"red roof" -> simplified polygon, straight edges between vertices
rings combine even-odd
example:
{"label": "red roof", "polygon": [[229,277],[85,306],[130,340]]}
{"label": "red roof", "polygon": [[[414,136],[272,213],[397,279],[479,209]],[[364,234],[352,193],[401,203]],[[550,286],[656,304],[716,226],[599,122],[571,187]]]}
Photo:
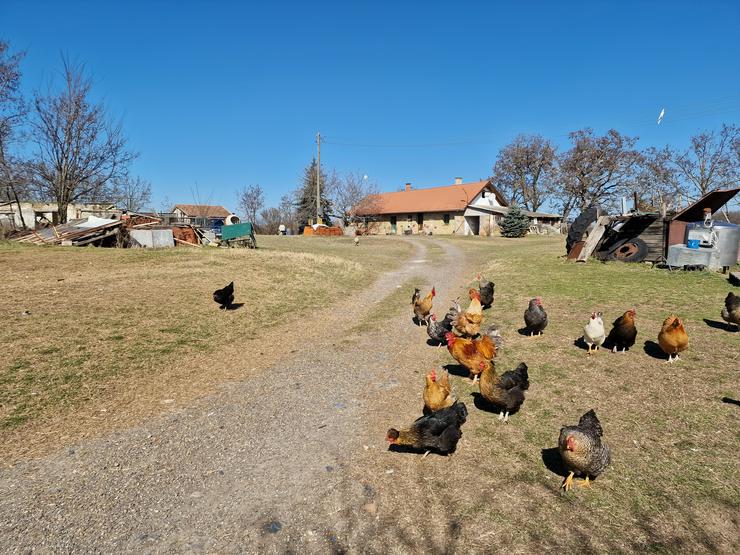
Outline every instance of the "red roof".
{"label": "red roof", "polygon": [[186,216],[202,218],[225,218],[232,213],[222,206],[216,205],[203,205],[181,204],[174,205],[173,212],[177,209],[183,212]]}
{"label": "red roof", "polygon": [[406,191],[383,193],[376,195],[362,203],[357,210],[359,216],[368,215],[416,213],[423,212],[446,212],[463,211],[487,185],[496,194],[500,204],[507,205],[499,192],[490,184],[490,180],[483,180],[474,182],[422,189],[413,189]]}

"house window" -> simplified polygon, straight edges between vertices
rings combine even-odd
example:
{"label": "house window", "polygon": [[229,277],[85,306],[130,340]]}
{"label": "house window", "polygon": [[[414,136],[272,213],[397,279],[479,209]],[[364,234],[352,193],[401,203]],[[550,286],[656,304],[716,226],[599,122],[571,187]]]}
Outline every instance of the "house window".
{"label": "house window", "polygon": [[410,213],[408,216],[407,214],[407,222],[411,223],[413,221],[413,217]]}
{"label": "house window", "polygon": [[444,214],[443,217],[443,221],[445,225],[449,225],[450,221],[450,214]]}

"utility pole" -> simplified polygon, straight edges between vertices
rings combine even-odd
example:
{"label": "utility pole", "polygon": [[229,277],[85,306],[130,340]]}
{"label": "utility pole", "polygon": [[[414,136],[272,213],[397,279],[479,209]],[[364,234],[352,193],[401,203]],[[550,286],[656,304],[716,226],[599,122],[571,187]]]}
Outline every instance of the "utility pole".
{"label": "utility pole", "polygon": [[321,144],[321,137],[319,132],[317,132],[316,141],[317,139],[317,160],[316,183],[316,223],[318,224],[322,223],[320,217],[320,186],[321,160],[320,156]]}

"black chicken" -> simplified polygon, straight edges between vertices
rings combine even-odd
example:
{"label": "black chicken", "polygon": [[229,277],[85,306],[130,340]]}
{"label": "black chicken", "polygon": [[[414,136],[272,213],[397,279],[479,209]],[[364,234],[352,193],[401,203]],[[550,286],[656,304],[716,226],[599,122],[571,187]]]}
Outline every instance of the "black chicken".
{"label": "black chicken", "polygon": [[524,318],[526,329],[530,336],[535,335],[541,335],[549,322],[540,297],[537,297],[530,300],[529,305],[524,314]]}
{"label": "black chicken", "polygon": [[460,427],[465,423],[468,412],[464,403],[456,402],[451,406],[421,417],[414,422],[410,428],[402,430],[392,428],[387,431],[387,441],[391,444],[402,445],[425,451],[425,457],[432,451],[444,454],[453,453],[462,434]]}
{"label": "black chicken", "polygon": [[232,304],[234,300],[234,285],[233,281],[225,287],[221,289],[214,291],[213,295],[213,299],[216,303],[220,305],[219,309],[228,309]]}
{"label": "black chicken", "polygon": [[479,287],[480,301],[483,309],[490,308],[494,302],[494,292],[495,284],[486,280],[480,274],[476,277],[479,282]]}

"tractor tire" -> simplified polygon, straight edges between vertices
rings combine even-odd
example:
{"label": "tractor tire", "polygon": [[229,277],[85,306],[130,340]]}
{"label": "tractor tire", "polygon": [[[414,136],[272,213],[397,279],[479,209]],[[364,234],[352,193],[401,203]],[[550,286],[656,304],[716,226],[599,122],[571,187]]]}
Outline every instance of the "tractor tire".
{"label": "tractor tire", "polygon": [[642,240],[638,238],[631,238],[619,244],[611,250],[607,258],[609,260],[616,260],[624,262],[642,262],[647,258],[649,249],[648,245]]}
{"label": "tractor tire", "polygon": [[570,252],[574,245],[581,240],[584,234],[590,225],[596,221],[600,213],[600,209],[598,205],[592,204],[582,212],[574,221],[569,229],[566,241],[566,254]]}

